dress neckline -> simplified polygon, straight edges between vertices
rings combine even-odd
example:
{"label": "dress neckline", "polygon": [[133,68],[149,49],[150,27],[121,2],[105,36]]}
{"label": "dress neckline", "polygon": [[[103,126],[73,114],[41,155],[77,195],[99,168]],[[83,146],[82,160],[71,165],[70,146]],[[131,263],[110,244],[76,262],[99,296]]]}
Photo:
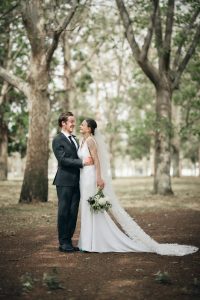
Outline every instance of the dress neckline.
{"label": "dress neckline", "polygon": [[80,145],[80,149],[82,149],[84,147],[86,140],[84,141],[82,140]]}
{"label": "dress neckline", "polygon": [[80,145],[80,149],[82,149],[85,144],[87,140],[90,136],[89,136],[84,140],[85,139],[82,140]]}

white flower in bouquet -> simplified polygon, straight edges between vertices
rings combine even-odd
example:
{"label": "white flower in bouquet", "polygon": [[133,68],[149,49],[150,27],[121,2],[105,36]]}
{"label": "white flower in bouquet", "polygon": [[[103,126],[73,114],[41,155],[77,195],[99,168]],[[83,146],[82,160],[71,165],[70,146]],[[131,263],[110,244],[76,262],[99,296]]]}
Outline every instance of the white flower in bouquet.
{"label": "white flower in bouquet", "polygon": [[110,202],[109,198],[105,196],[104,198],[105,202],[111,203]]}
{"label": "white flower in bouquet", "polygon": [[105,205],[106,203],[106,198],[100,198],[98,201],[100,205]]}

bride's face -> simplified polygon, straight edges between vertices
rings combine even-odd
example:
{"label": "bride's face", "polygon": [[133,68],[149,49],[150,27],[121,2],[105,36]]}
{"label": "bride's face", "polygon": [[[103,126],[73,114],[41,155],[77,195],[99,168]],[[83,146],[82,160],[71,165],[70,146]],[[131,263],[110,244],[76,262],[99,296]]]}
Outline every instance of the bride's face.
{"label": "bride's face", "polygon": [[91,128],[87,126],[89,125],[87,123],[85,120],[81,123],[80,128],[80,133],[85,134],[90,134],[91,132]]}

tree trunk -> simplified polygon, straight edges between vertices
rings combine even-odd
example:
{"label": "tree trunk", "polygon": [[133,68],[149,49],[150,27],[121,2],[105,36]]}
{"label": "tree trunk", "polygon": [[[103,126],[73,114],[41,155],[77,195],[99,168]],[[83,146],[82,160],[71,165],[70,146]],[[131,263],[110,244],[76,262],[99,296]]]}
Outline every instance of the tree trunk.
{"label": "tree trunk", "polygon": [[170,172],[170,146],[171,124],[171,100],[172,96],[171,91],[165,88],[161,87],[156,90],[156,108],[157,124],[157,128],[155,136],[155,165],[154,188],[154,192],[163,195],[172,194]]}
{"label": "tree trunk", "polygon": [[172,121],[174,126],[173,133],[173,137],[171,142],[172,148],[172,159],[173,173],[173,177],[180,177],[181,175],[180,153],[180,136],[179,131],[180,133],[181,114],[181,107],[172,103]]}
{"label": "tree trunk", "polygon": [[7,127],[3,120],[3,116],[0,110],[0,180],[7,180],[8,166],[7,167],[8,159],[8,132]]}
{"label": "tree trunk", "polygon": [[172,161],[173,173],[173,177],[180,177],[180,156],[179,149],[178,149],[174,147],[173,148]]}
{"label": "tree trunk", "polygon": [[48,73],[45,66],[42,63],[44,59],[43,55],[38,55],[35,59],[33,58],[30,65],[31,66],[29,82],[30,82],[29,102],[31,106],[29,114],[29,127],[27,151],[27,158],[23,183],[19,202],[31,202],[38,201],[45,202],[48,198],[48,165],[49,147],[49,102],[47,94],[48,78]]}
{"label": "tree trunk", "polygon": [[114,148],[113,150],[114,144],[114,139],[111,135],[109,142],[109,152],[113,154],[111,158],[110,159],[111,174],[113,180],[114,179],[116,178],[115,165],[114,152],[115,154]]}
{"label": "tree trunk", "polygon": [[47,19],[47,11],[49,11],[44,1],[38,0],[30,1],[20,1],[21,14],[23,22],[30,44],[31,49],[30,74],[27,82],[8,71],[0,66],[0,76],[9,83],[23,92],[28,99],[30,108],[29,109],[29,129],[27,151],[27,157],[24,178],[21,192],[19,202],[47,201],[48,197],[48,163],[49,149],[48,145],[49,137],[49,103],[47,93],[50,65],[54,52],[57,48],[60,36],[69,24],[74,16],[79,4],[76,0],[72,1],[69,12],[57,27],[57,20],[55,23],[55,28],[51,27],[52,33],[50,38],[49,35],[46,24],[52,20]]}
{"label": "tree trunk", "polygon": [[198,160],[199,174],[199,178],[200,176],[200,142],[199,142],[198,155]]}
{"label": "tree trunk", "polygon": [[64,93],[62,101],[62,110],[65,111],[69,111],[71,108],[71,95],[72,89],[71,76],[71,67],[70,63],[71,59],[71,52],[70,54],[71,49],[70,49],[68,33],[66,32],[64,32],[63,37],[63,45],[64,63]]}
{"label": "tree trunk", "polygon": [[150,176],[154,176],[155,168],[155,149],[154,144],[155,142],[153,138],[151,138],[150,149]]}

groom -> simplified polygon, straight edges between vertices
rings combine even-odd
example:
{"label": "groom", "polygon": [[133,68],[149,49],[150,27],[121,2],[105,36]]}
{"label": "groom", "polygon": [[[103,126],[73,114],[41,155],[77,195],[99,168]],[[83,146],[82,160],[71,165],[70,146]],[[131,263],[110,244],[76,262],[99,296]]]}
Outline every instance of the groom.
{"label": "groom", "polygon": [[75,230],[77,219],[78,210],[80,198],[79,184],[80,170],[82,167],[93,164],[93,161],[91,157],[89,157],[83,161],[78,158],[77,151],[79,146],[77,141],[74,135],[72,135],[75,125],[75,116],[70,112],[61,114],[58,120],[58,124],[62,131],[54,138],[52,143],[53,151],[55,155],[58,162],[58,169],[56,175],[52,184],[56,185],[58,200],[58,220],[57,218],[58,226],[59,250],[63,252],[72,252],[80,250],[72,245],[72,238]]}

